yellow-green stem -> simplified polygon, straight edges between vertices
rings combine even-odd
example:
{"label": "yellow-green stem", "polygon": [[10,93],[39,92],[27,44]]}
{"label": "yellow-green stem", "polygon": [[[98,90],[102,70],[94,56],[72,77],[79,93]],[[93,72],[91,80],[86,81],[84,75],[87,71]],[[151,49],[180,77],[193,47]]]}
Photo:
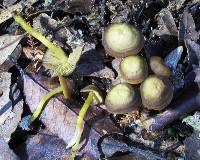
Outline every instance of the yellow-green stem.
{"label": "yellow-green stem", "polygon": [[70,97],[70,93],[69,90],[68,85],[64,77],[63,76],[59,76],[59,81],[63,91],[64,98],[67,99]]}
{"label": "yellow-green stem", "polygon": [[16,22],[20,24],[23,29],[31,35],[40,41],[47,47],[51,50],[50,51],[59,56],[66,56],[64,51],[61,48],[57,47],[44,36],[40,33],[37,31],[32,27],[20,16],[15,16],[13,17]]}
{"label": "yellow-green stem", "polygon": [[57,94],[62,92],[62,90],[63,92],[62,87],[58,87],[52,90],[42,97],[42,98],[38,106],[32,116],[30,120],[30,124],[31,123],[36,120],[41,113],[44,106],[50,98]]}
{"label": "yellow-green stem", "polygon": [[75,144],[72,148],[72,157],[74,158],[76,156],[76,152],[78,151],[80,141],[83,129],[83,126],[84,118],[88,109],[90,105],[93,100],[94,94],[93,92],[90,92],[86,100],[79,113],[79,115],[77,119],[76,128],[79,128],[81,132],[79,134],[76,139],[76,143]]}

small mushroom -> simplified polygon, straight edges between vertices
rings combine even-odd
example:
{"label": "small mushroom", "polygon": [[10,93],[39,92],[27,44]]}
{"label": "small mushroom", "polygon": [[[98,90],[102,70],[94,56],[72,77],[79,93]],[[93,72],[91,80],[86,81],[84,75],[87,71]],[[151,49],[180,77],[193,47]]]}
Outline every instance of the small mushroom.
{"label": "small mushroom", "polygon": [[146,61],[141,56],[137,56],[137,55],[135,56],[129,56],[123,59],[120,64],[120,71],[123,78],[123,79],[127,80],[128,83],[134,84],[138,84],[142,82],[148,75],[148,66]]}
{"label": "small mushroom", "polygon": [[86,100],[79,113],[79,115],[77,119],[76,125],[76,129],[73,137],[66,147],[67,149],[72,147],[72,157],[74,158],[76,156],[76,152],[78,151],[80,141],[84,126],[84,118],[88,109],[92,102],[94,104],[102,103],[103,101],[102,93],[101,92],[97,87],[93,85],[89,85],[82,89],[81,92],[88,92],[89,94]]}
{"label": "small mushroom", "polygon": [[167,78],[154,75],[152,75],[145,79],[145,81],[141,84],[140,89],[142,99],[142,103],[145,108],[150,109],[157,110],[161,110],[163,109],[170,104],[171,100],[172,102],[174,88],[170,80]]}
{"label": "small mushroom", "polygon": [[144,45],[144,38],[142,34],[133,26],[129,24],[123,23],[115,23],[117,24],[112,24],[106,28],[104,33],[103,34],[103,40],[102,42],[105,49],[107,53],[114,57],[125,57],[130,55],[134,55],[140,52]]}
{"label": "small mushroom", "polygon": [[136,87],[132,87],[130,84],[126,83],[121,83],[112,87],[110,91],[108,93],[105,100],[106,109],[110,112],[116,114],[122,114],[130,112],[137,110],[138,110],[141,105],[141,98],[138,90]]}
{"label": "small mushroom", "polygon": [[95,105],[102,103],[103,103],[103,97],[102,92],[98,89],[100,88],[98,88],[94,85],[89,85],[84,88],[79,91],[82,92],[89,92],[87,93],[93,92],[94,94],[92,104]]}
{"label": "small mushroom", "polygon": [[171,75],[171,71],[170,68],[165,65],[163,59],[160,57],[156,56],[152,56],[151,58],[150,56],[150,65],[151,69],[154,73],[155,74],[160,76],[169,77]]}

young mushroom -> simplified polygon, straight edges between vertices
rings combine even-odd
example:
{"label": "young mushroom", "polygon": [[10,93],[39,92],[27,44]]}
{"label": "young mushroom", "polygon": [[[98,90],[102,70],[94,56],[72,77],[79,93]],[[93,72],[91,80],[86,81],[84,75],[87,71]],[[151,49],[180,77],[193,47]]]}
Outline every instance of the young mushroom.
{"label": "young mushroom", "polygon": [[120,72],[123,78],[123,79],[127,80],[128,83],[134,84],[138,84],[142,82],[148,75],[148,66],[146,61],[142,57],[135,55],[137,56],[129,56],[123,59],[120,64]]}
{"label": "young mushroom", "polygon": [[163,112],[158,114],[154,117],[151,118],[144,121],[143,122],[145,128],[150,131],[157,131],[162,129],[168,125],[172,122],[180,118],[181,116],[187,114],[185,113],[190,113],[200,109],[200,91],[196,88],[192,88],[193,86],[192,87],[185,91],[181,97],[176,101],[169,105],[171,106]]}
{"label": "young mushroom", "polygon": [[115,23],[117,24],[112,24],[106,28],[104,33],[103,34],[103,38],[102,42],[105,49],[107,53],[114,57],[125,57],[130,55],[134,55],[140,52],[144,45],[144,38],[142,34],[133,26],[129,24],[123,23]]}
{"label": "young mushroom", "polygon": [[151,58],[150,56],[150,65],[151,69],[154,73],[155,74],[159,76],[168,77],[171,75],[171,71],[170,68],[165,65],[163,59],[160,57],[156,56],[152,56]]}
{"label": "young mushroom", "polygon": [[[59,80],[62,90],[65,99],[68,99],[70,96],[69,88],[66,81],[64,77],[70,75],[75,69],[77,63],[80,58],[81,54],[82,54],[83,46],[80,46],[74,49],[72,53],[68,56],[65,53],[62,49],[56,46],[46,38],[40,33],[38,32],[33,28],[20,16],[13,16],[14,20],[21,25],[22,28],[31,35],[43,43],[48,49],[43,58],[43,64],[45,68],[49,70],[52,76],[53,77],[58,76]],[[48,98],[44,98],[49,96],[47,94],[42,100],[31,118],[30,122],[33,122],[39,115],[43,108],[45,103],[44,99],[48,100]],[[53,93],[57,94],[57,92],[53,92],[55,91],[53,90],[51,91],[50,91],[49,95],[53,96]]]}
{"label": "young mushroom", "polygon": [[142,99],[142,103],[145,108],[155,110],[161,110],[168,106],[172,100],[173,96],[173,93],[174,89],[172,84],[170,80],[164,77],[156,76],[157,75],[152,75],[145,79],[145,81],[141,84],[140,89]]}
{"label": "young mushroom", "polygon": [[101,91],[95,86],[93,85],[89,85],[82,89],[81,92],[88,92],[89,94],[86,100],[79,113],[79,115],[77,119],[76,125],[76,129],[73,137],[69,143],[66,148],[68,148],[66,149],[72,148],[72,158],[74,158],[75,157],[77,152],[79,148],[79,145],[81,137],[84,127],[84,118],[88,109],[91,104],[95,105],[99,104],[103,102],[103,99]]}
{"label": "young mushroom", "polygon": [[121,83],[112,87],[110,91],[107,94],[105,101],[106,109],[110,112],[116,114],[122,114],[134,111],[139,109],[141,105],[141,98],[138,90],[136,87],[132,87],[130,84],[126,83]]}

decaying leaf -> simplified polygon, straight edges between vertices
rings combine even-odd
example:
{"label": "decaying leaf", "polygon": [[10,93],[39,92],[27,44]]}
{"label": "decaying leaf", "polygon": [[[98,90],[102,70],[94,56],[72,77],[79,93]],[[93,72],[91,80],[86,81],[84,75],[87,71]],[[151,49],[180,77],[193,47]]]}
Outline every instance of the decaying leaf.
{"label": "decaying leaf", "polygon": [[[58,137],[47,131],[41,130],[37,135],[29,137],[25,143],[17,148],[16,152],[20,158],[21,159],[35,159],[40,160],[38,159],[47,160],[57,160],[55,159],[64,160],[68,160],[66,159],[71,157],[70,156],[66,154],[66,148],[65,150],[66,145],[64,141],[58,138]],[[26,148],[26,154],[24,154],[24,145]]]}
{"label": "decaying leaf", "polygon": [[16,52],[15,53],[15,49],[20,41],[23,37],[23,35],[10,35],[6,34],[2,36],[0,36],[0,72],[5,71],[7,71],[11,66],[12,68],[13,63],[10,60],[11,57],[12,59],[12,60],[16,61],[19,57],[21,53],[21,51],[16,50]]}
{"label": "decaying leaf", "polygon": [[176,70],[178,64],[182,55],[183,51],[183,47],[181,46],[178,47],[172,51],[165,57],[164,61],[167,66],[174,70]]}
{"label": "decaying leaf", "polygon": [[75,70],[74,74],[76,74],[80,76],[91,76],[96,77],[105,78],[113,80],[115,76],[114,72],[104,64],[102,54],[101,56],[101,51],[97,51],[93,49],[89,49],[88,51],[85,51],[81,57],[81,58],[77,67]]}
{"label": "decaying leaf", "polygon": [[189,39],[196,42],[199,38],[199,34],[196,30],[196,28],[194,20],[192,14],[186,9],[183,13],[182,17],[179,24],[179,34],[178,32],[179,36],[178,37],[180,42],[182,42],[186,39]]}
{"label": "decaying leaf", "polygon": [[65,1],[63,5],[63,1],[57,1],[56,6],[60,9],[64,10],[65,12],[74,13],[78,13],[76,12],[82,13],[86,13],[90,12],[92,7],[93,7],[95,1],[93,0],[74,0],[70,1]]}
{"label": "decaying leaf", "polygon": [[199,159],[200,155],[200,145],[199,132],[194,132],[190,137],[186,138],[185,142],[184,140],[185,148],[185,155],[186,159],[191,160],[195,160]]}
{"label": "decaying leaf", "polygon": [[0,91],[2,94],[0,98],[0,124],[1,126],[10,115],[12,117],[11,111],[12,109],[12,102],[11,102],[9,97],[10,89],[11,79],[11,75],[12,74],[4,72],[6,73],[1,73],[0,76]]}
{"label": "decaying leaf", "polygon": [[2,112],[3,113],[7,110],[5,109],[10,109],[9,116],[8,115],[4,122],[5,123],[0,124],[0,137],[4,138],[5,141],[9,141],[13,132],[15,131],[21,119],[21,117],[23,110],[23,102],[20,91],[17,87],[17,84],[16,84],[11,87],[11,100],[7,101],[6,106],[5,104],[1,110],[0,111],[0,115],[1,113],[0,118],[2,116],[4,116],[4,114],[1,114]]}
{"label": "decaying leaf", "polygon": [[0,24],[11,18],[15,15],[17,14],[15,13],[20,13],[22,11],[23,7],[22,5],[18,3],[18,4],[13,5],[6,9],[1,11],[0,14]]}
{"label": "decaying leaf", "polygon": [[[62,101],[56,98],[52,98],[48,103],[42,113],[40,117],[40,119],[45,125],[48,130],[54,134],[57,135],[67,143],[69,143],[74,134],[76,123],[77,114],[72,110],[77,110],[77,106],[74,105],[76,104],[68,104],[68,108]],[[33,112],[36,108],[41,99],[42,95],[46,94],[48,92],[47,91],[29,77],[26,75],[24,75],[24,93],[26,98],[26,102],[29,106],[31,111]],[[90,121],[91,125],[97,125],[96,128],[97,126],[96,130],[98,130],[98,126],[106,126],[101,123],[105,123],[102,120],[100,124],[96,124],[102,119],[106,119],[104,117],[109,115],[102,114],[103,110],[98,110],[100,111],[94,115],[96,116],[92,117],[89,113],[86,119]],[[100,136],[99,133],[103,131],[103,128],[97,132],[93,130],[95,129],[89,128],[85,125],[84,133],[83,134],[84,140],[82,143],[82,145],[86,143],[87,141],[87,137],[90,136],[98,138]],[[114,126],[111,121],[107,121],[107,123],[106,127],[110,125],[110,131],[114,131],[118,130]],[[92,141],[89,141],[84,149],[84,150],[88,150],[88,146],[91,150]],[[93,148],[91,152],[97,152],[95,148]],[[98,120],[94,121],[98,116]],[[44,80],[43,83],[45,84]]]}
{"label": "decaying leaf", "polygon": [[56,20],[44,13],[40,14],[40,15],[33,19],[33,26],[36,30],[44,35],[47,35],[47,38],[52,40],[53,42],[61,47],[68,49],[69,49],[69,46],[76,49],[77,45],[83,44],[83,40],[76,36],[74,32],[76,32],[71,28],[66,27],[71,24],[70,20],[67,19],[66,21],[58,21]]}
{"label": "decaying leaf", "polygon": [[157,16],[156,20],[157,18],[158,28],[159,26],[158,30],[154,30],[154,33],[158,36],[165,36],[167,35],[172,36],[176,36],[177,38],[178,32],[178,31],[173,17],[170,11],[169,10],[165,8],[166,9],[162,9]]}
{"label": "decaying leaf", "polygon": [[194,69],[185,76],[185,81],[184,79],[185,83],[185,88],[186,88],[194,84],[195,83],[200,83],[200,68],[196,68]]}
{"label": "decaying leaf", "polygon": [[184,122],[189,125],[193,127],[193,129],[194,129],[199,132],[200,132],[200,113],[198,112],[196,112],[193,116],[189,116],[183,119],[183,123]]}
{"label": "decaying leaf", "polygon": [[3,138],[0,137],[0,159],[3,160],[19,160],[19,159],[15,154],[9,147],[9,145],[5,142]]}
{"label": "decaying leaf", "polygon": [[185,39],[185,44],[187,49],[188,57],[187,55],[188,61],[188,65],[187,70],[191,69],[194,65],[198,65],[199,67],[200,63],[200,45],[193,41],[189,39]]}
{"label": "decaying leaf", "polygon": [[3,6],[7,7],[12,5],[18,0],[3,0]]}
{"label": "decaying leaf", "polygon": [[7,8],[0,11],[0,24],[6,21],[11,18],[17,14],[21,13],[21,12],[25,6],[29,7],[33,4],[39,0],[28,0],[24,2],[24,0],[22,3],[18,3],[10,6]]}

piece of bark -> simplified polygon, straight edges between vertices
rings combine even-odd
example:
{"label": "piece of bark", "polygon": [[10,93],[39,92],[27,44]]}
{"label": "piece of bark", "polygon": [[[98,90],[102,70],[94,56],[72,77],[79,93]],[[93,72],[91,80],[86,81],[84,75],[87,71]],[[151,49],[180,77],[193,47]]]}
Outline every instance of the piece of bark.
{"label": "piece of bark", "polygon": [[3,138],[0,137],[0,160],[19,160],[19,159],[15,154],[9,147],[7,143],[5,142]]}
{"label": "piece of bark", "polygon": [[189,113],[193,111],[198,110],[200,109],[200,92],[195,90],[194,88],[191,88],[191,90],[184,93],[184,94],[181,98],[170,105],[168,109],[152,118],[145,120],[143,123],[146,129],[150,131],[155,131],[163,129],[165,127],[172,122],[180,118],[180,116],[185,115],[183,114]]}

